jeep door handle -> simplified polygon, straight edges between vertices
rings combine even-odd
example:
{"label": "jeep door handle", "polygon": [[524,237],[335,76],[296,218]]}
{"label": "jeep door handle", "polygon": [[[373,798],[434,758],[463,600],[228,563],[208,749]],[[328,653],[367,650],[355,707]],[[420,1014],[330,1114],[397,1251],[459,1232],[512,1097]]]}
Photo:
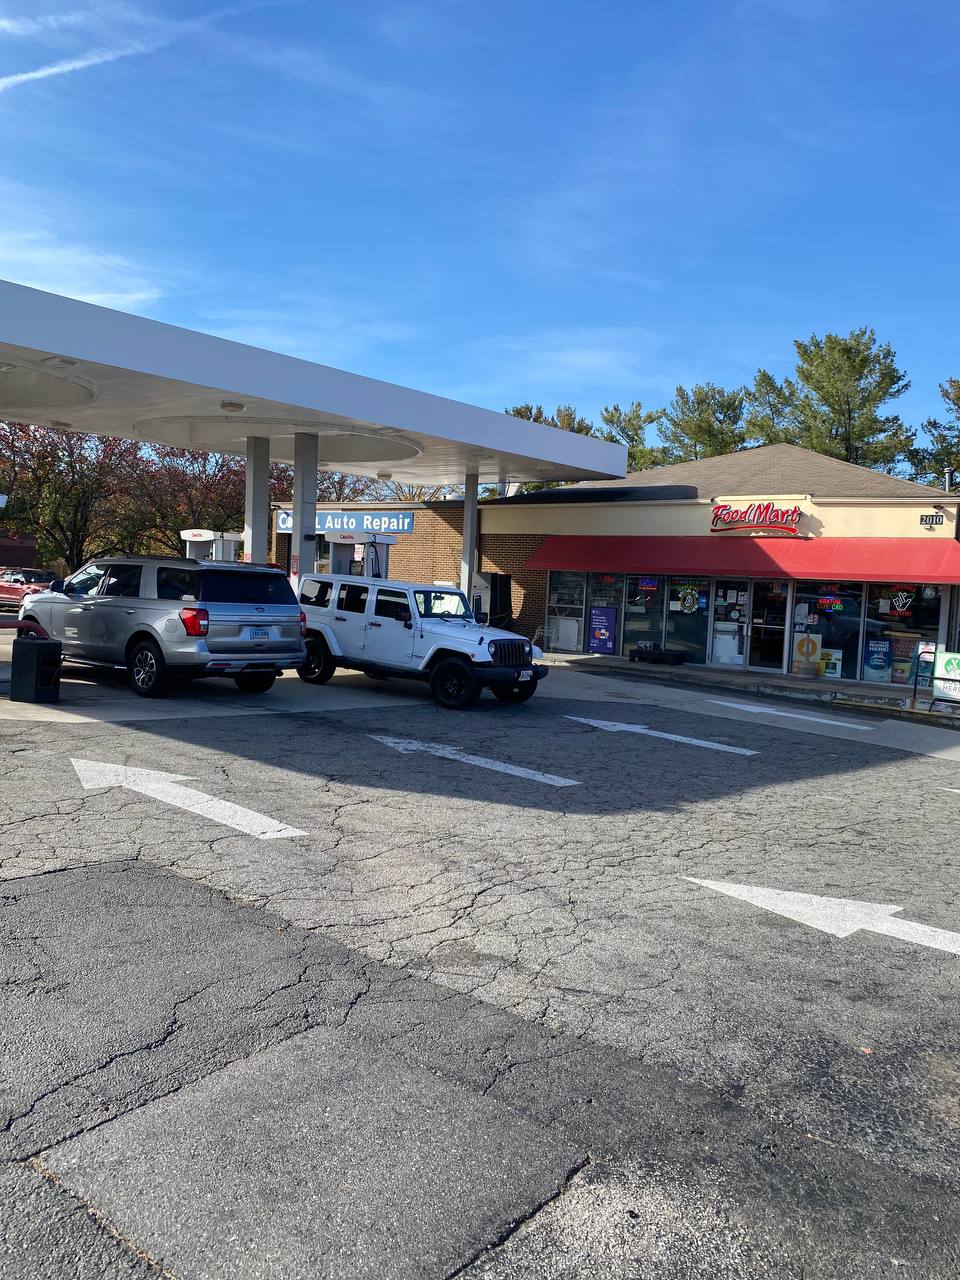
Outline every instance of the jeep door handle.
{"label": "jeep door handle", "polygon": [[381,627],[382,623],[371,621],[368,625],[372,628],[376,627],[377,628]]}
{"label": "jeep door handle", "polygon": [[131,608],[132,609],[127,609],[123,612],[128,615],[134,615],[136,612],[136,610]]}
{"label": "jeep door handle", "polygon": [[347,621],[346,616],[335,615],[334,621],[343,622]]}
{"label": "jeep door handle", "polygon": [[93,609],[93,605],[90,604],[80,605],[80,611],[90,611]]}

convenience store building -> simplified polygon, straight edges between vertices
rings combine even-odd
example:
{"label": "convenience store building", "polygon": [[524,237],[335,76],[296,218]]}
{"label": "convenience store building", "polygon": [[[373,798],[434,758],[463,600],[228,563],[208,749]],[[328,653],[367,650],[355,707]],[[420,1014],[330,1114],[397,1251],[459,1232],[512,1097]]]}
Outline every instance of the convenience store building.
{"label": "convenience store building", "polygon": [[[918,643],[931,642],[957,650],[960,552],[957,517],[960,497],[791,446],[776,445],[634,473],[618,480],[592,481],[482,502],[474,579],[492,612],[491,621],[515,626],[553,652],[625,655],[637,645],[682,653],[687,662],[722,668],[780,672],[810,678],[906,684]],[[399,536],[390,561],[390,576],[455,582],[462,515],[461,503],[443,502],[394,508],[408,513],[407,533]]]}

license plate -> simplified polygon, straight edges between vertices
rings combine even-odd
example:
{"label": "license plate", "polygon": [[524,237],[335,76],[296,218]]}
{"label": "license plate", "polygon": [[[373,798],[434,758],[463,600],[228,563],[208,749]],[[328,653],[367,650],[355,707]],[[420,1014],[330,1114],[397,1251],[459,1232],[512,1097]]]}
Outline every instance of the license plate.
{"label": "license plate", "polygon": [[250,627],[250,638],[254,640],[263,639],[268,639],[270,635],[269,627]]}
{"label": "license plate", "polygon": [[528,670],[520,671],[519,678],[521,682],[525,681],[529,681],[532,677],[532,672]]}

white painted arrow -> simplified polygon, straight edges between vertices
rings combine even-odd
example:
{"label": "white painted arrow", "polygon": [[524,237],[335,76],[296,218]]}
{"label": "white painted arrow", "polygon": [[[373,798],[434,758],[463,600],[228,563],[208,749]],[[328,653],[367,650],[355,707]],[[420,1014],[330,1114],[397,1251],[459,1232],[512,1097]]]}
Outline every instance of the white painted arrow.
{"label": "white painted arrow", "polygon": [[643,725],[607,721],[568,715],[565,718],[610,732],[628,732],[718,751],[746,756],[752,756],[759,753],[756,751],[713,741],[653,730]]}
{"label": "white painted arrow", "polygon": [[72,764],[84,789],[122,788],[147,796],[261,839],[275,839],[308,834],[228,801],[216,799],[196,790],[177,784],[194,780],[188,776],[147,769],[128,767],[82,759],[71,759]]}
{"label": "white painted arrow", "polygon": [[480,756],[468,754],[448,746],[380,735],[369,735],[370,737],[398,752],[407,753],[423,752],[436,757],[453,760],[477,767],[511,775],[557,787],[569,787],[581,784],[577,781]]}
{"label": "white painted arrow", "polygon": [[864,732],[873,732],[873,726],[857,723],[835,718],[800,712],[772,708],[767,706],[750,704],[722,699],[708,698],[708,702],[758,715],[767,715],[809,721],[853,729]]}
{"label": "white painted arrow", "polygon": [[761,908],[838,937],[845,938],[861,929],[960,955],[960,934],[894,917],[903,910],[902,906],[836,898],[796,892],[685,877],[690,882],[723,894],[743,900]]}

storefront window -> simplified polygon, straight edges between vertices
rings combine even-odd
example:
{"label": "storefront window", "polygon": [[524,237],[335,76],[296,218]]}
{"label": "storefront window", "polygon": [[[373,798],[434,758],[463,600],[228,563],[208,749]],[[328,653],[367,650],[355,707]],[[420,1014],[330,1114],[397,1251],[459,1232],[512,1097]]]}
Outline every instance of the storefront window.
{"label": "storefront window", "polygon": [[664,592],[665,579],[656,576],[629,575],[626,579],[622,651],[625,656],[636,645],[642,649],[658,646],[662,643]]}
{"label": "storefront window", "polygon": [[868,588],[863,660],[863,679],[874,682],[904,684],[913,680],[912,665],[920,642],[936,643],[939,632],[941,590],[939,586],[927,584],[870,584]]}
{"label": "storefront window", "polygon": [[550,571],[545,643],[548,650],[558,652],[582,652],[586,576],[583,572],[563,571]]}
{"label": "storefront window", "polygon": [[707,650],[710,580],[705,578],[671,578],[669,580],[668,602],[666,620],[666,650],[686,653],[688,662],[705,663]]}
{"label": "storefront window", "polygon": [[858,652],[863,592],[863,584],[848,582],[797,582],[795,592],[793,614],[793,634],[790,669],[793,674],[811,677],[856,679],[858,675]]}
{"label": "storefront window", "polygon": [[624,576],[619,574],[593,573],[589,575],[589,595],[587,617],[587,651],[602,654],[615,654],[620,651],[618,643],[623,602]]}

